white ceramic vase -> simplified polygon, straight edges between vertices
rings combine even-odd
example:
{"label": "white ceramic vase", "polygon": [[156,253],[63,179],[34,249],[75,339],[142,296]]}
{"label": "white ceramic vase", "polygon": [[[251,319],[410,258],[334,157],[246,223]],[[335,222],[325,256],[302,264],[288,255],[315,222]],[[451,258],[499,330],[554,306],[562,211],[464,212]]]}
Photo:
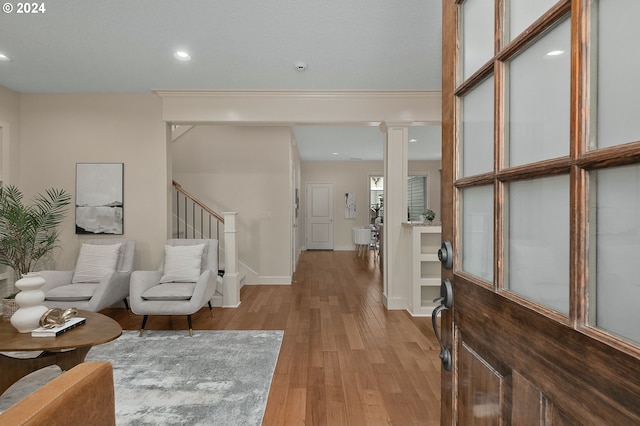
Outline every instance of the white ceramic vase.
{"label": "white ceramic vase", "polygon": [[15,299],[20,308],[11,316],[10,323],[17,329],[19,333],[28,333],[39,326],[40,317],[49,309],[41,303],[45,300],[45,295],[41,288],[45,283],[45,280],[36,272],[31,272],[24,275],[14,285],[21,290],[15,297]]}

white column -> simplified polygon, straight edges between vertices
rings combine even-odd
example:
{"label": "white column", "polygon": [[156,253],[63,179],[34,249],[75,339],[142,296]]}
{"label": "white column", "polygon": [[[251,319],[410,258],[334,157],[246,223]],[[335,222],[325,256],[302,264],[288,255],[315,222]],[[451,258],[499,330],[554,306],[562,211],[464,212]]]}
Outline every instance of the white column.
{"label": "white column", "polygon": [[240,304],[240,277],[237,266],[238,258],[238,251],[236,235],[236,222],[237,212],[226,212],[222,214],[224,218],[225,258],[225,273],[223,279],[223,307],[238,307]]}
{"label": "white column", "polygon": [[408,123],[396,123],[382,122],[379,129],[385,133],[384,152],[384,191],[383,266],[384,298],[385,306],[389,309],[407,309],[410,301],[406,289],[411,271],[404,267],[406,260],[407,252],[406,243],[403,238],[403,230],[402,223],[407,221],[407,183],[408,161]]}

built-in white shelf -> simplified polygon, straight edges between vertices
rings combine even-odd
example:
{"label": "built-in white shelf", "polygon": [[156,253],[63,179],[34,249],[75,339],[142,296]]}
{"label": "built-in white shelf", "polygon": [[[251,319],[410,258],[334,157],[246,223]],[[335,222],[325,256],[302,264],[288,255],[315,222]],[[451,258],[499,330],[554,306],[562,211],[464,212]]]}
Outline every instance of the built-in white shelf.
{"label": "built-in white shelf", "polygon": [[430,316],[433,310],[439,303],[432,301],[440,296],[441,276],[441,265],[437,254],[441,244],[441,226],[413,226],[412,228],[412,246],[413,262],[412,275],[413,279],[412,286],[412,315],[417,316]]}

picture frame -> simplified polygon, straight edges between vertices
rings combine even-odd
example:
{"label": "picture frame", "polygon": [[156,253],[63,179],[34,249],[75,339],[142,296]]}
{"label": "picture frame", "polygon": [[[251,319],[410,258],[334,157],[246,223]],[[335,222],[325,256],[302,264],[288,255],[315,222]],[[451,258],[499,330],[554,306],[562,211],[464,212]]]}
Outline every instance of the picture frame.
{"label": "picture frame", "polygon": [[109,234],[122,235],[124,228],[124,205],[123,201],[124,163],[76,163],[76,193],[75,214],[76,234]]}

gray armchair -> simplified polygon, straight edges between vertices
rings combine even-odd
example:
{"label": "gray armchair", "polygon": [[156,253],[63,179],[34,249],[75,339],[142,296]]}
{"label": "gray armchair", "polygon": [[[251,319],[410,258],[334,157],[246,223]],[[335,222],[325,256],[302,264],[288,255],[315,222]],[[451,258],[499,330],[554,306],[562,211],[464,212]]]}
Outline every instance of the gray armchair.
{"label": "gray armchair", "polygon": [[189,335],[193,336],[191,315],[207,304],[212,315],[212,309],[211,300],[217,288],[218,256],[218,240],[212,239],[171,239],[166,242],[165,249],[165,258],[157,271],[134,271],[131,277],[130,298],[132,311],[136,314],[144,316],[140,331],[142,337],[149,315],[187,315]]}
{"label": "gray armchair", "polygon": [[129,307],[126,299],[129,294],[129,283],[134,263],[135,241],[107,239],[84,240],[75,270],[69,271],[40,271],[40,275],[46,281],[42,288],[45,295],[44,305],[51,307],[67,308],[74,307],[81,310],[97,312],[118,302],[123,301],[127,310]]}

